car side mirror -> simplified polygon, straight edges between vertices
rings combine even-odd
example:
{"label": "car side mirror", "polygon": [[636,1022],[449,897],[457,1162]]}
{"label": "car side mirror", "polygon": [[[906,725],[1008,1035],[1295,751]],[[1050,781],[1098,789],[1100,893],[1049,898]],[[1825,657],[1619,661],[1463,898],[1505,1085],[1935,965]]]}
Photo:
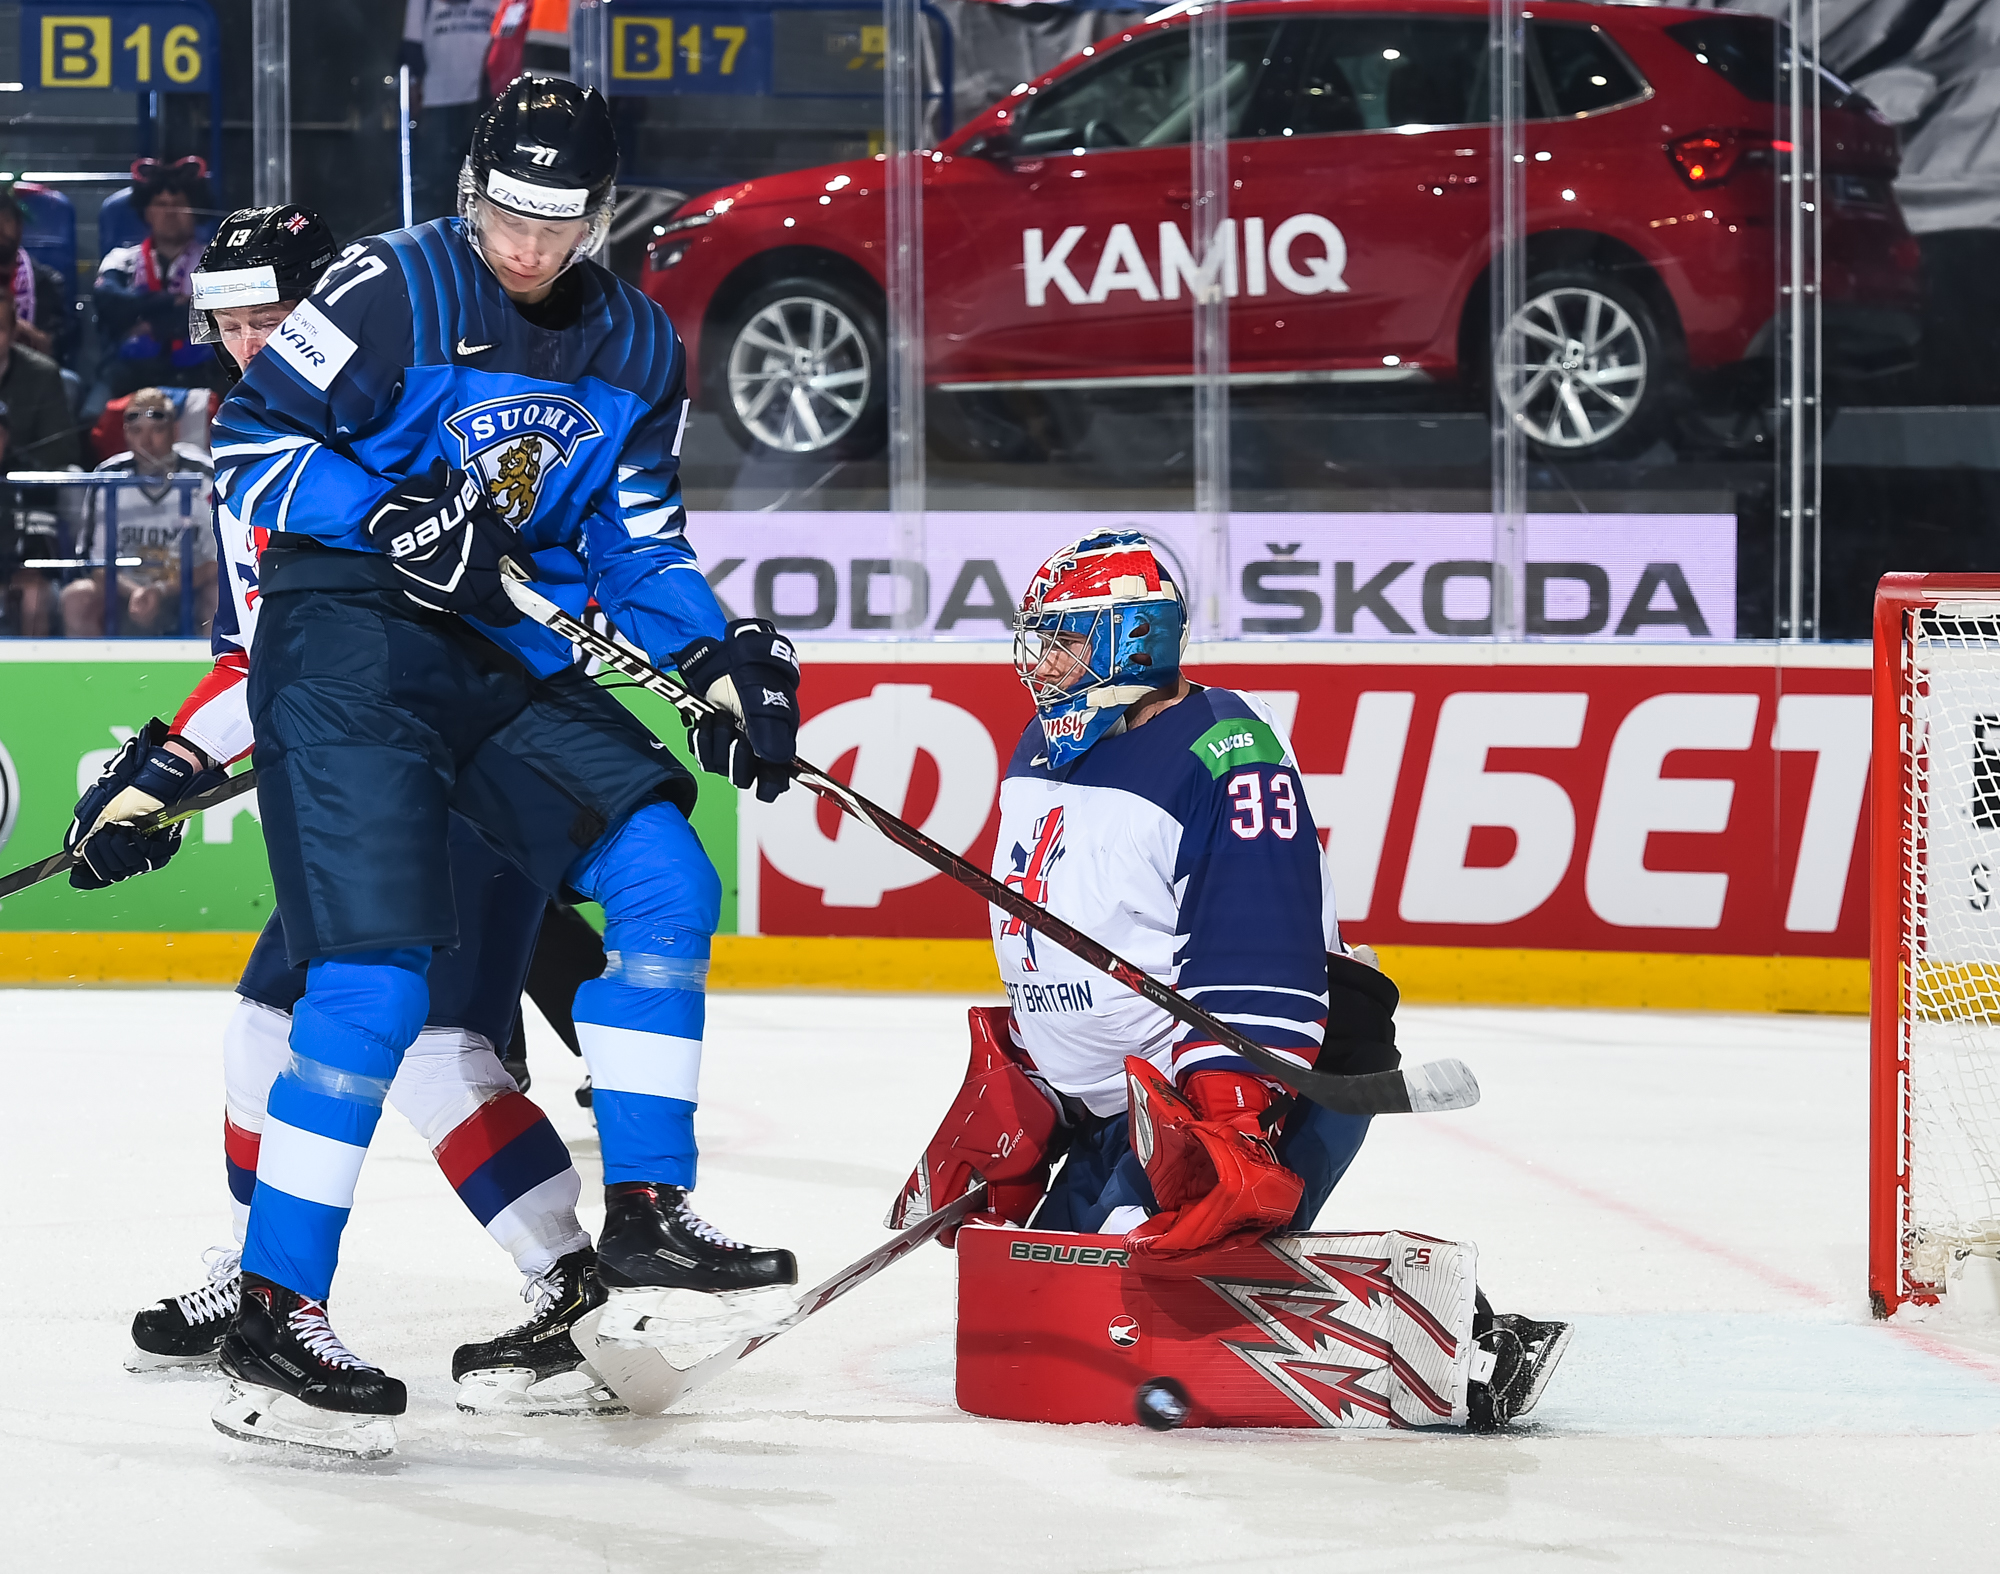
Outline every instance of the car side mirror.
{"label": "car side mirror", "polygon": [[961,156],[976,157],[995,162],[1006,162],[1018,156],[1018,139],[1011,127],[1002,127],[977,137],[961,151]]}

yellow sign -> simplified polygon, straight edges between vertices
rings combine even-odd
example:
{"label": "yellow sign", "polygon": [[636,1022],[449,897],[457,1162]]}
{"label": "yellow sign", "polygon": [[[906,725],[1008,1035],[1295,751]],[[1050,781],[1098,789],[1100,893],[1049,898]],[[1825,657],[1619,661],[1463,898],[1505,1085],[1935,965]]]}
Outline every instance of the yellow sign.
{"label": "yellow sign", "polygon": [[696,78],[706,72],[726,77],[736,75],[738,57],[748,39],[748,28],[738,25],[713,25],[706,28],[706,51],[703,26],[697,22],[676,35],[672,18],[660,17],[613,17],[612,74],[614,81],[637,82],[672,80],[676,74],[676,54],[682,75]]}
{"label": "yellow sign", "polygon": [[46,15],[41,18],[41,88],[108,88],[111,84],[112,60],[112,22],[109,16],[62,16]]}

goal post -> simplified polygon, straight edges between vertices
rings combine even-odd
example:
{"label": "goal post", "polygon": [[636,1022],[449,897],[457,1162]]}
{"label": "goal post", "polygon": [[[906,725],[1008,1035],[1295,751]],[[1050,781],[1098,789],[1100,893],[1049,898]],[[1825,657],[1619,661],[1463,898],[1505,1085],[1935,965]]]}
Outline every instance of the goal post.
{"label": "goal post", "polygon": [[1874,1313],[1886,1318],[1904,1304],[1939,1302],[1969,1255],[2000,1256],[2000,904],[2000,574],[1890,574],[1880,581],[1875,602],[1870,834],[1871,1121],[1870,1128],[1869,1286]]}

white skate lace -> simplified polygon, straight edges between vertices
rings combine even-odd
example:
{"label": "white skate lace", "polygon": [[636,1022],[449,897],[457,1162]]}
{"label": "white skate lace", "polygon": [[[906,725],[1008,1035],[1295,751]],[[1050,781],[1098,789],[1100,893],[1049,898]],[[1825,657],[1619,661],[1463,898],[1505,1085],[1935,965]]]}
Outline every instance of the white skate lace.
{"label": "white skate lace", "polygon": [[563,1293],[564,1276],[559,1266],[552,1266],[540,1274],[528,1277],[521,1290],[521,1296],[531,1309],[531,1318],[521,1325],[521,1330],[529,1327],[552,1307]]}
{"label": "white skate lace", "polygon": [[209,1274],[209,1283],[175,1299],[175,1304],[185,1322],[190,1326],[232,1316],[236,1312],[240,1296],[240,1250],[232,1248],[211,1248],[203,1252],[203,1260]]}
{"label": "white skate lace", "polygon": [[709,1243],[726,1249],[747,1251],[752,1249],[747,1244],[734,1240],[698,1216],[684,1200],[678,1211],[681,1223],[693,1234]]}
{"label": "white skate lace", "polygon": [[329,1365],[355,1370],[373,1370],[368,1364],[347,1350],[330,1326],[325,1309],[320,1303],[302,1299],[300,1304],[290,1315],[287,1325],[289,1330],[314,1357]]}

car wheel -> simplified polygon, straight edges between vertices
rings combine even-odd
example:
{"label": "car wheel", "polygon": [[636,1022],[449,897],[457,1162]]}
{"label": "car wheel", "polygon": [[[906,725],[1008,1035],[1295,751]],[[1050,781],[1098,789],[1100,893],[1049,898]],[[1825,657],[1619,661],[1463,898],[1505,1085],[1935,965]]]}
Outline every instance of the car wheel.
{"label": "car wheel", "polygon": [[1504,407],[1527,437],[1537,458],[1560,460],[1592,459],[1637,453],[1654,441],[1670,396],[1671,377],[1652,310],[1636,291],[1606,274],[1577,270],[1538,276],[1528,283],[1523,304],[1510,323],[1498,369]]}
{"label": "car wheel", "polygon": [[879,312],[836,283],[803,276],[772,283],[750,296],[724,332],[719,412],[732,438],[745,449],[783,455],[846,459],[872,456],[886,444],[886,350]]}

